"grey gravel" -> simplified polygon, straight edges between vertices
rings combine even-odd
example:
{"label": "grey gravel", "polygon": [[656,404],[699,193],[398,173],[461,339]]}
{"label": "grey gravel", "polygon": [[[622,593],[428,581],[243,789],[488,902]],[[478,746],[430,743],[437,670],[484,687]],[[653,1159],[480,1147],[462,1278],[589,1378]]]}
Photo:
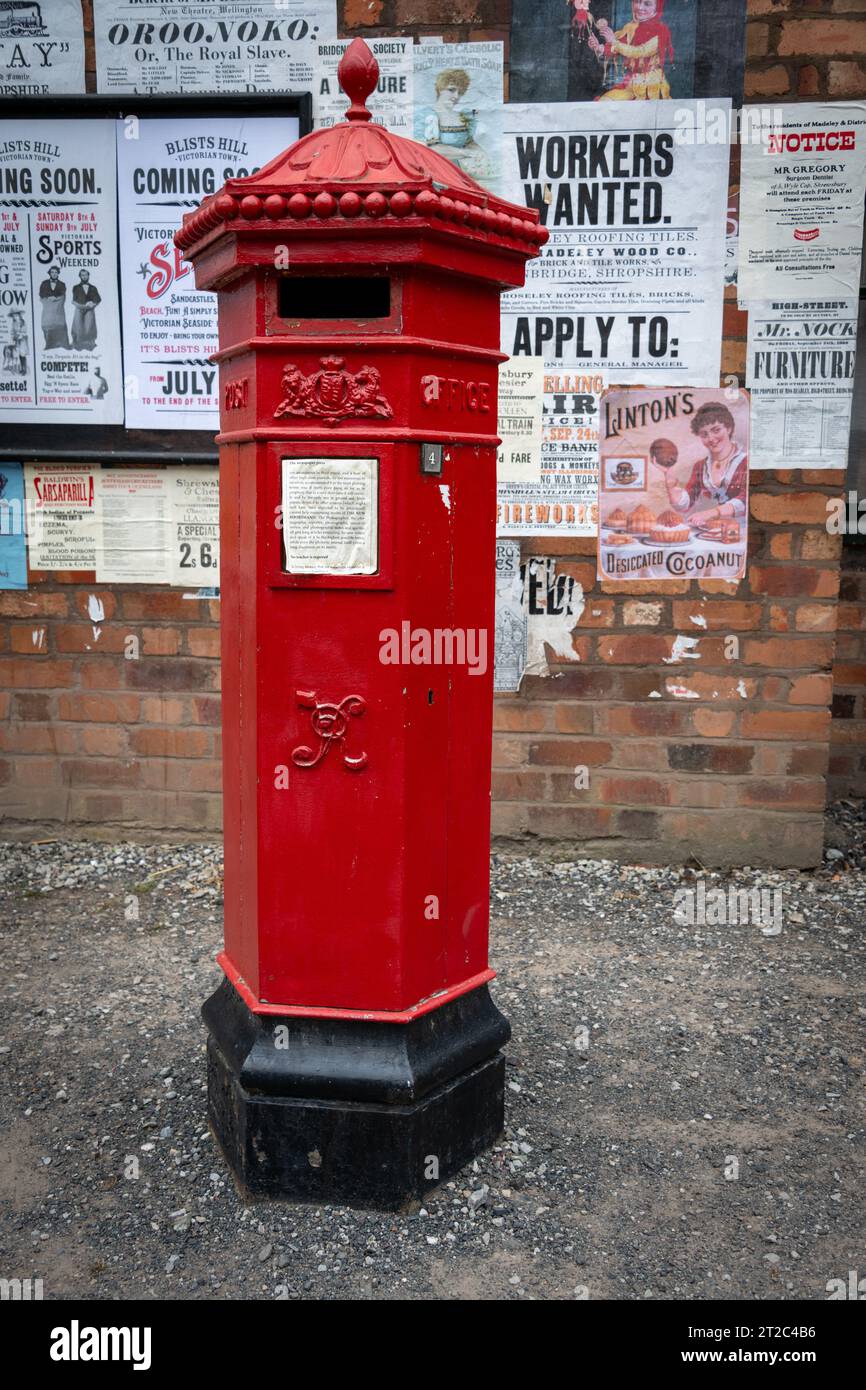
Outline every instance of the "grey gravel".
{"label": "grey gravel", "polygon": [[[492,879],[494,995],[515,1030],[508,1052],[507,1127],[501,1142],[457,1177],[398,1215],[286,1204],[243,1204],[206,1127],[204,1033],[197,1010],[220,979],[221,853],[216,844],[115,844],[60,840],[0,845],[0,900],[7,982],[0,1023],[0,1277],[42,1277],[46,1299],[216,1299],[825,1299],[828,1280],[866,1272],[863,1227],[864,934],[866,899],[863,804],[848,800],[830,811],[826,863],[817,872],[651,868],[575,858],[494,854]],[[756,922],[722,926],[681,925],[674,917],[674,893],[702,883],[704,889],[757,888],[782,893],[782,931],[767,937]]]}

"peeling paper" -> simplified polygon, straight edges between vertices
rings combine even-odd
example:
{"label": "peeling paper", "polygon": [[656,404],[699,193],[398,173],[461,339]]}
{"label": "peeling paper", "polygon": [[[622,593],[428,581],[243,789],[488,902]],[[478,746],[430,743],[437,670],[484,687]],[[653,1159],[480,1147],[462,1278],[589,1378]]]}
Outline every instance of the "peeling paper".
{"label": "peeling paper", "polygon": [[556,561],[550,558],[530,560],[527,566],[524,598],[528,611],[528,633],[526,673],[547,677],[550,673],[546,648],[550,648],[555,658],[571,661],[577,660],[572,641],[573,632],[585,608],[584,592],[582,586],[568,575],[556,575]]}
{"label": "peeling paper", "polygon": [[671,682],[667,682],[666,687],[669,694],[675,698],[686,699],[700,699],[699,693],[684,685]]}
{"label": "peeling paper", "polygon": [[701,614],[696,614],[690,615],[690,621],[694,623],[695,625],[705,629],[707,628],[707,619]]}
{"label": "peeling paper", "polygon": [[667,664],[674,664],[686,659],[700,659],[700,652],[696,650],[698,638],[679,635],[674,640],[670,656],[662,659]]}
{"label": "peeling paper", "polygon": [[741,698],[748,699],[748,693],[743,679],[742,678],[738,681],[736,689]]}

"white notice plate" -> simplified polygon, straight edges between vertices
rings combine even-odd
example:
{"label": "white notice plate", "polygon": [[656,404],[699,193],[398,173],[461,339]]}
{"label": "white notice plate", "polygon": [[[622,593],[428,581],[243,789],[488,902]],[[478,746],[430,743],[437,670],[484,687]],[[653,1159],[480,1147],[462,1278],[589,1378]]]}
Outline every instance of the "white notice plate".
{"label": "white notice plate", "polygon": [[370,575],[378,570],[378,458],[282,458],[282,522],[285,572],[292,574]]}

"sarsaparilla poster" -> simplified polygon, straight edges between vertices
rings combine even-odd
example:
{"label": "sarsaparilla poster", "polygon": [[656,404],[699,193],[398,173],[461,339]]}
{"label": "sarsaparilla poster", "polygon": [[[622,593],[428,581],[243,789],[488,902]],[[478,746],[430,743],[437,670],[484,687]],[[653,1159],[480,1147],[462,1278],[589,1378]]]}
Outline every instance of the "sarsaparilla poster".
{"label": "sarsaparilla poster", "polygon": [[745,574],[748,518],[749,398],[743,390],[613,387],[601,399],[598,576],[604,580],[628,583],[678,578],[739,580]]}
{"label": "sarsaparilla poster", "polygon": [[720,368],[728,175],[729,101],[625,104],[507,105],[504,109],[505,196],[536,210],[551,236],[537,258],[527,263],[525,287],[502,297],[502,349],[512,356],[545,356],[566,371],[606,371],[611,382],[643,380],[661,384],[710,385],[718,381]]}
{"label": "sarsaparilla poster", "polygon": [[[600,398],[606,384],[603,373],[571,373],[560,370],[556,363],[547,363],[541,379],[542,403],[540,466],[535,475],[528,471],[522,477],[517,470],[497,474],[497,536],[594,536],[597,530]],[[507,364],[512,372],[519,370],[521,358]]]}
{"label": "sarsaparilla poster", "polygon": [[743,88],[746,0],[593,0],[513,0],[510,54],[510,97],[517,102],[577,101],[630,101],[727,96],[739,105]]}
{"label": "sarsaparilla poster", "polygon": [[503,93],[503,44],[498,41],[473,43],[425,43],[414,47],[414,139],[448,159],[466,174],[491,192],[500,194]]}
{"label": "sarsaparilla poster", "polygon": [[185,0],[94,0],[94,26],[98,92],[179,93],[306,91],[312,88],[317,43],[336,36],[336,0],[279,0],[267,5],[255,0]]}
{"label": "sarsaparilla poster", "polygon": [[749,306],[746,384],[751,396],[752,468],[810,468],[843,469],[847,467],[857,341],[858,303],[856,299],[751,302]]}
{"label": "sarsaparilla poster", "polygon": [[218,372],[209,358],[218,346],[216,296],[195,289],[193,270],[175,247],[172,239],[185,211],[197,207],[205,196],[219,191],[226,179],[250,174],[278,153],[298,135],[297,117],[254,118],[187,118],[116,123],[120,241],[126,251],[121,265],[127,428],[176,429],[218,429]]}
{"label": "sarsaparilla poster", "polygon": [[84,68],[84,36],[81,0],[8,0],[0,6],[0,96],[23,96],[36,97],[60,93],[79,93],[85,91]]}
{"label": "sarsaparilla poster", "polygon": [[0,420],[42,424],[121,423],[123,416],[116,250],[116,183],[113,124],[107,121],[21,121],[0,122]]}

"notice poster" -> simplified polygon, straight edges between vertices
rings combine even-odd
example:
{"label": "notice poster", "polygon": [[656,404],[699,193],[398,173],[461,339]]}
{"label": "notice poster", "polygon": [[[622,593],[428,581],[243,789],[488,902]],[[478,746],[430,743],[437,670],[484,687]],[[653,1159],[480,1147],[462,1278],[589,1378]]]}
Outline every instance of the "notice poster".
{"label": "notice poster", "polygon": [[598,468],[598,426],[601,394],[607,385],[602,373],[565,373],[554,363],[547,365],[542,380],[542,432],[540,472],[536,479],[497,479],[497,536],[521,535],[594,536],[597,530]]}
{"label": "notice poster", "polygon": [[[392,132],[408,138],[413,137],[413,46],[411,38],[392,37],[366,39],[379,65],[379,78],[376,90],[368,99],[367,105],[371,112],[373,123],[382,125]],[[349,103],[339,84],[336,70],[351,40],[336,40],[319,44],[313,89],[314,123],[317,128],[330,127],[344,120]]]}
{"label": "notice poster", "polygon": [[856,353],[858,305],[857,299],[753,302],[749,307],[746,386],[751,390],[751,468],[846,468]]}
{"label": "notice poster", "polygon": [[519,542],[514,540],[496,540],[495,628],[494,661],[494,691],[499,692],[513,692],[518,690],[526,666],[527,650],[527,613],[524,601]]}
{"label": "notice poster", "polygon": [[28,587],[23,467],[20,463],[3,461],[0,465],[0,589],[22,590]]}
{"label": "notice poster", "polygon": [[94,26],[98,91],[102,93],[231,93],[303,92],[311,90],[318,43],[337,34],[336,0],[281,0],[264,6],[260,0],[197,0],[194,6],[186,0],[94,0]]}
{"label": "notice poster", "polygon": [[498,394],[498,431],[502,441],[497,452],[497,481],[534,481],[540,477],[541,458],[544,379],[544,364],[540,358],[529,358],[501,364],[499,371]]}
{"label": "notice poster", "polygon": [[98,582],[143,583],[168,583],[171,577],[168,542],[169,528],[168,474],[163,468],[122,468],[102,470],[100,493],[100,552],[97,559],[96,578]]}
{"label": "notice poster", "polygon": [[645,379],[657,384],[712,385],[720,373],[728,169],[729,101],[658,103],[511,105],[505,106],[505,194],[515,202],[537,209],[551,239],[526,267],[526,286],[502,296],[502,347],[510,356],[543,356],[567,372],[606,371],[611,383]]}
{"label": "notice poster", "polygon": [[44,424],[102,424],[123,422],[116,256],[116,186],[113,124],[108,121],[21,121],[0,122],[0,420]]}
{"label": "notice poster", "polygon": [[26,464],[25,479],[30,566],[32,570],[63,571],[96,571],[99,543],[99,487],[101,471],[98,466],[74,465]]}
{"label": "notice poster", "polygon": [[598,574],[602,580],[628,582],[683,578],[738,580],[745,574],[747,542],[749,439],[749,400],[744,391],[661,389],[630,387],[609,389],[601,400]]}
{"label": "notice poster", "polygon": [[742,96],[745,53],[746,0],[620,0],[513,0],[509,63],[511,99],[516,102],[652,100],[728,96],[738,105]]}
{"label": "notice poster", "polygon": [[217,466],[179,466],[167,469],[170,561],[170,583],[188,588],[219,586],[219,470]]}
{"label": "notice poster", "polygon": [[493,193],[501,193],[501,142],[503,103],[503,43],[496,41],[473,43],[425,43],[414,48],[414,139],[448,159],[472,179]]}
{"label": "notice poster", "polygon": [[866,102],[845,101],[770,107],[746,107],[741,114],[740,231],[738,293],[740,304],[779,298],[836,298],[857,296],[859,289],[864,197],[866,190]]}
{"label": "notice poster", "polygon": [[117,122],[117,153],[120,241],[125,250],[122,266],[122,296],[127,428],[216,430],[219,425],[217,367],[208,360],[218,345],[216,295],[195,289],[193,267],[182,259],[171,240],[185,209],[195,209],[204,197],[219,190],[227,178],[251,174],[298,135],[298,118],[194,118]]}
{"label": "notice poster", "polygon": [[63,93],[80,93],[85,91],[84,66],[84,36],[81,0],[40,0],[39,4],[21,0],[0,5],[0,97],[19,96],[37,97]]}
{"label": "notice poster", "polygon": [[285,572],[295,574],[375,574],[378,567],[378,460],[373,458],[284,458],[282,462],[282,508],[281,512]]}

